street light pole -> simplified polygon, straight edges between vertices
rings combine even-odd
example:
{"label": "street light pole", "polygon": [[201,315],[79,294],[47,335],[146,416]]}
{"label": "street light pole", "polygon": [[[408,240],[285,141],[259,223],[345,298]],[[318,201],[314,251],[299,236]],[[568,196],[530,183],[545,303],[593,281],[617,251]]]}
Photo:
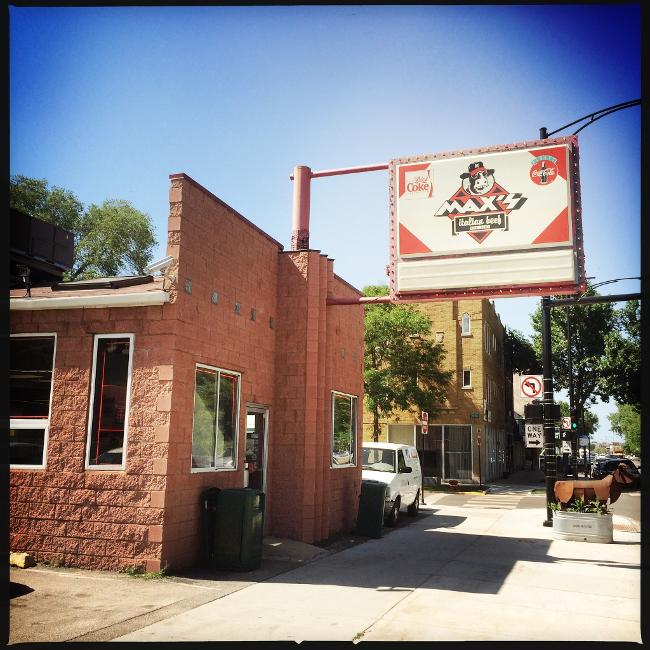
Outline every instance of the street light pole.
{"label": "street light pole", "polygon": [[[551,504],[555,502],[554,485],[557,474],[556,466],[555,437],[553,413],[553,390],[552,367],[551,332],[551,300],[549,296],[543,296],[541,301],[542,327],[543,386],[544,390],[543,409],[543,421],[545,464],[546,492],[546,519],[542,525],[549,527],[553,526]],[[559,128],[549,134],[547,127],[540,127],[539,132],[540,141],[546,139],[558,132],[585,120],[590,120],[573,132],[573,136],[594,122],[614,112],[642,104],[641,100],[637,99],[611,106],[592,113]],[[582,423],[584,431],[584,408],[582,414]]]}
{"label": "street light pole", "polygon": [[[551,300],[549,296],[543,296],[541,301],[542,323],[542,351],[543,373],[543,422],[546,494],[546,519],[542,524],[547,527],[553,526],[551,504],[555,501],[554,488],[556,476],[556,462],[554,422],[552,418],[553,398],[552,363],[551,332]],[[540,140],[549,138],[547,127],[540,127],[539,132]]]}
{"label": "street light pole", "polygon": [[543,373],[543,420],[545,467],[546,495],[546,519],[542,524],[547,527],[553,526],[551,504],[555,501],[554,488],[556,476],[556,464],[555,435],[553,415],[553,389],[552,366],[551,329],[551,314],[550,297],[542,296],[542,351]]}
{"label": "street light pole", "polygon": [[[568,367],[569,403],[569,413],[573,418],[574,408],[573,374],[572,363],[571,318],[572,310],[570,306],[566,314],[566,329],[567,345]],[[577,437],[578,431],[574,432],[573,427],[569,430],[571,450],[571,470],[574,481],[577,477],[577,465],[578,445]]]}

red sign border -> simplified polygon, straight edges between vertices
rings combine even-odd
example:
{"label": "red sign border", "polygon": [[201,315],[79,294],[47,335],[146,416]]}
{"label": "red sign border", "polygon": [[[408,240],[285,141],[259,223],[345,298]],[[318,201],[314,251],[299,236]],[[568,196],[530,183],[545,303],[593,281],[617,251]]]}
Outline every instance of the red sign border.
{"label": "red sign border", "polygon": [[[538,375],[522,375],[520,379],[520,395],[523,391],[523,384],[524,380],[528,378],[533,377],[538,381]],[[543,379],[541,382],[540,389],[536,395],[543,395],[544,390],[543,383]],[[536,397],[535,395],[531,396],[526,395],[521,399],[535,399]]]}

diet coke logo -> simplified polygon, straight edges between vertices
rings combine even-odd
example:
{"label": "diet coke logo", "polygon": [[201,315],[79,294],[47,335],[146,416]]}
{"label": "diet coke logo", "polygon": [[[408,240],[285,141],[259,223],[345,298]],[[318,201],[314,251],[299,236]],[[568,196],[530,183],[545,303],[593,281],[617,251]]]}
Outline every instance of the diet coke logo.
{"label": "diet coke logo", "polygon": [[421,170],[406,171],[404,177],[404,198],[410,199],[427,198],[431,197],[433,192],[433,184],[430,173],[430,169]]}
{"label": "diet coke logo", "polygon": [[535,184],[543,186],[552,183],[557,177],[558,173],[557,162],[557,158],[548,155],[544,155],[533,159],[531,162],[530,177]]}

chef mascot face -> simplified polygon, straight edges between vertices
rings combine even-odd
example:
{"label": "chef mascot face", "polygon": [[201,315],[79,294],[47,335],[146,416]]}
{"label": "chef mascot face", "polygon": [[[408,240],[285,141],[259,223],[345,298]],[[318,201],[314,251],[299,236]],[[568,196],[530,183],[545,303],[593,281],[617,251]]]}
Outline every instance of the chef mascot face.
{"label": "chef mascot face", "polygon": [[488,169],[484,167],[482,162],[474,162],[469,165],[468,172],[461,174],[462,186],[467,193],[475,195],[481,195],[489,192],[495,182],[494,175],[494,169]]}

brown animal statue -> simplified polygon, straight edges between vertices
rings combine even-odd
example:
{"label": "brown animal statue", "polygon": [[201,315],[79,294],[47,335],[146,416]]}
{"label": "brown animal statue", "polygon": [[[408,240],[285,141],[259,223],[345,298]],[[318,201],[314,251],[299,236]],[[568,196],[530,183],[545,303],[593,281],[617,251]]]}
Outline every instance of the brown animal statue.
{"label": "brown animal statue", "polygon": [[611,505],[619,498],[624,485],[631,483],[636,479],[628,473],[626,465],[621,463],[616,470],[604,478],[597,480],[567,480],[555,482],[554,493],[563,511],[574,499],[582,497],[585,501],[596,500],[605,505],[608,499]]}

